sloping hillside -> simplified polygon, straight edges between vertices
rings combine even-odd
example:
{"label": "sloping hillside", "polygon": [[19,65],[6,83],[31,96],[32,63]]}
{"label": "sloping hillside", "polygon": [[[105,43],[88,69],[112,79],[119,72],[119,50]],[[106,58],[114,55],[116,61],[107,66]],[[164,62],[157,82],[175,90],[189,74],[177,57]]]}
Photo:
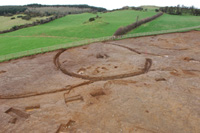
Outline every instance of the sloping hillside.
{"label": "sloping hillside", "polygon": [[[86,13],[74,15],[69,15],[51,22],[46,24],[32,27],[23,29],[13,32],[0,35],[0,55],[33,49],[43,47],[59,44],[63,44],[67,43],[86,39],[91,38],[96,38],[106,36],[111,36],[120,26],[124,26],[133,22],[136,21],[136,17],[139,16],[139,19],[149,17],[157,13],[154,12],[144,12],[129,10],[125,10],[123,11],[118,11],[106,13],[97,13],[99,14]],[[98,18],[95,19],[95,21],[89,22],[90,17],[97,17],[98,14]]]}

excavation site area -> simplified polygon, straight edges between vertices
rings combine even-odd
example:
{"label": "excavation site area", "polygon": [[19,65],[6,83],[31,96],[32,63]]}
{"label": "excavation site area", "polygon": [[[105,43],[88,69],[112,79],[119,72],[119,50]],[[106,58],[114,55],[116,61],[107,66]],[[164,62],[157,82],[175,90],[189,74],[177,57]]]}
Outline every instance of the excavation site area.
{"label": "excavation site area", "polygon": [[200,132],[200,31],[191,31],[189,32],[165,34],[161,35],[132,38],[121,40],[98,42],[87,45],[40,54],[0,63],[0,132],[5,133],[17,132],[20,133],[29,133],[33,132],[42,133],[58,133],[73,132],[102,133],[106,132],[115,133],[121,132],[125,133],[129,132],[150,133],[195,133]]}

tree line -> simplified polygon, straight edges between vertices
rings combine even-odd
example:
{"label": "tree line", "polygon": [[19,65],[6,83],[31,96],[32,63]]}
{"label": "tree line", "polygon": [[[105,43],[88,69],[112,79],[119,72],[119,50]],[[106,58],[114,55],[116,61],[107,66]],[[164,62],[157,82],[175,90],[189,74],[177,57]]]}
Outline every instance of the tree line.
{"label": "tree line", "polygon": [[0,15],[3,16],[9,16],[19,13],[23,13],[29,8],[33,8],[48,7],[65,7],[78,8],[83,9],[88,8],[92,10],[92,11],[101,12],[106,11],[106,9],[105,8],[97,7],[86,5],[49,5],[33,4],[28,4],[30,5],[18,6],[0,6]]}
{"label": "tree line", "polygon": [[0,6],[0,15],[3,16],[4,15],[5,16],[9,16],[15,14],[24,12],[24,11],[28,8],[24,6]]}
{"label": "tree line", "polygon": [[168,14],[175,15],[189,15],[200,16],[200,9],[195,8],[194,6],[188,7],[187,7],[183,5],[182,6],[178,5],[174,7],[167,7],[169,6],[158,8],[160,9],[156,9],[157,12],[160,11],[164,12]]}
{"label": "tree line", "polygon": [[106,9],[101,7],[90,6],[86,4],[74,5],[49,5],[35,4],[28,4],[27,7],[68,7],[83,8],[89,8],[96,11],[101,12],[106,11]]}

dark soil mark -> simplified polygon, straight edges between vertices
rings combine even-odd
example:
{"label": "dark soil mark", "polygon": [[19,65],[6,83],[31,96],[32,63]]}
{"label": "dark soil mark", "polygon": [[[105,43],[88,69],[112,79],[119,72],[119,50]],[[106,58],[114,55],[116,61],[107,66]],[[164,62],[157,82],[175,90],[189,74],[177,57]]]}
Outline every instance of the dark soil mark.
{"label": "dark soil mark", "polygon": [[27,119],[30,115],[20,110],[13,108],[8,109],[5,113],[6,113],[12,116],[15,115],[19,117]]}
{"label": "dark soil mark", "polygon": [[12,117],[9,121],[8,123],[10,123],[15,124],[17,120],[17,118],[16,117]]}
{"label": "dark soil mark", "polygon": [[72,120],[68,120],[70,121],[65,125],[69,128],[72,127],[75,123],[76,122]]}
{"label": "dark soil mark", "polygon": [[164,78],[156,78],[155,81],[166,81],[166,79]]}
{"label": "dark soil mark", "polygon": [[38,105],[29,106],[25,108],[26,112],[32,111],[40,108],[40,107],[39,103]]}
{"label": "dark soil mark", "polygon": [[196,72],[200,72],[200,70],[196,70],[192,69],[190,70],[183,70],[185,71]]}
{"label": "dark soil mark", "polygon": [[105,67],[101,67],[101,69],[105,70],[109,70]]}
{"label": "dark soil mark", "polygon": [[146,73],[150,70],[150,69],[152,65],[152,60],[148,58],[146,58],[146,60],[145,65],[143,70],[145,74]]}
{"label": "dark soil mark", "polygon": [[194,59],[189,57],[184,57],[183,60],[190,62],[188,61],[192,60]]}
{"label": "dark soil mark", "polygon": [[182,70],[183,73],[187,75],[191,75],[195,76],[196,74],[193,72],[186,70]]}
{"label": "dark soil mark", "polygon": [[63,63],[67,62],[67,60],[66,60],[61,63]]}
{"label": "dark soil mark", "polygon": [[[159,133],[157,132],[159,131],[155,131],[148,129],[147,129],[143,127],[138,126],[134,126],[131,132],[135,133],[136,132],[143,132],[141,133],[145,132],[154,133]],[[162,132],[158,132],[160,133],[162,133]]]}
{"label": "dark soil mark", "polygon": [[174,71],[175,72],[170,72],[171,75],[176,76],[180,76],[180,74],[178,72]]}
{"label": "dark soil mark", "polygon": [[9,114],[9,115],[13,117],[9,120],[9,123],[15,124],[18,119],[27,119],[30,115],[20,110],[13,108],[9,108],[5,113]]}
{"label": "dark soil mark", "polygon": [[77,101],[84,101],[83,97],[80,95],[73,96],[71,97],[67,97],[67,93],[64,94],[65,102],[66,104],[70,102]]}
{"label": "dark soil mark", "polygon": [[66,124],[61,124],[56,132],[57,133],[62,133],[69,132],[69,131],[71,128],[75,123],[76,122],[72,120],[68,120],[70,121]]}
{"label": "dark soil mark", "polygon": [[91,96],[94,97],[105,95],[107,94],[101,89],[100,89],[98,90],[97,90],[93,92],[90,93]]}
{"label": "dark soil mark", "polygon": [[68,131],[66,124],[60,124],[60,125],[57,131],[55,132],[58,133],[67,133]]}
{"label": "dark soil mark", "polygon": [[84,49],[88,49],[88,47],[84,46],[86,47],[81,48]]}
{"label": "dark soil mark", "polygon": [[4,70],[0,71],[0,74],[5,73],[7,71],[2,71]]}
{"label": "dark soil mark", "polygon": [[31,55],[26,58],[28,59],[32,59],[36,58],[36,55]]}
{"label": "dark soil mark", "polygon": [[96,55],[96,58],[99,59],[107,59],[109,56],[106,54],[102,54],[100,53]]}
{"label": "dark soil mark", "polygon": [[187,57],[183,58],[183,60],[190,62],[195,62],[200,63],[200,60],[197,60],[193,58]]}
{"label": "dark soil mark", "polygon": [[82,74],[87,70],[85,68],[81,68],[77,71],[78,74]]}

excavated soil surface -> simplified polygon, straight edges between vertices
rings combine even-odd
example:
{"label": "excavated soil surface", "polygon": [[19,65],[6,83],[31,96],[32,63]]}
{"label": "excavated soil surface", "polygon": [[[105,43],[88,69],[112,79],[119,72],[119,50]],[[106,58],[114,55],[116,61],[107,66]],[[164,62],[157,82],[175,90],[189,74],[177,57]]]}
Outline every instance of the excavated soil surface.
{"label": "excavated soil surface", "polygon": [[190,32],[169,34],[126,39],[117,41],[110,41],[99,43],[94,43],[89,45],[68,49],[64,49],[52,52],[32,56],[6,62],[0,64],[0,132],[13,133],[11,132],[28,133],[32,132],[43,133],[86,132],[91,133],[100,133],[107,132],[116,133],[120,132],[159,133],[200,133],[200,31],[192,31]]}

